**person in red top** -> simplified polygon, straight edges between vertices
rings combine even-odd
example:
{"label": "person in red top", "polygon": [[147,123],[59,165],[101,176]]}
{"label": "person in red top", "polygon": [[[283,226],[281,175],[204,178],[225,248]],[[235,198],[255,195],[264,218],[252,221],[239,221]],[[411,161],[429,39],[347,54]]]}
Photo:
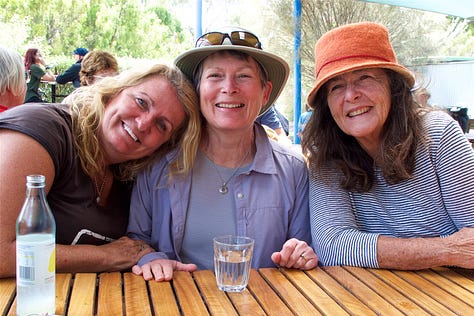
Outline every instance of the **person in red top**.
{"label": "person in red top", "polygon": [[0,46],[0,113],[10,108],[22,104],[26,93],[25,69],[23,63],[22,57],[15,51],[5,47]]}

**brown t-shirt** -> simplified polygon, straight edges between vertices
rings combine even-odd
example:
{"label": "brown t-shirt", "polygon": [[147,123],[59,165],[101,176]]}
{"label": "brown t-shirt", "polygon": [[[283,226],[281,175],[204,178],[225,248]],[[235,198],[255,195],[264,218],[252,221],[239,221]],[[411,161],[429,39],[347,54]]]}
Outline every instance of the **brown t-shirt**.
{"label": "brown t-shirt", "polygon": [[0,115],[0,128],[14,130],[25,134],[33,138],[45,148],[52,158],[55,169],[55,177],[47,199],[56,220],[56,240],[58,244],[92,244],[99,245],[125,235],[128,221],[130,199],[132,184],[114,180],[106,206],[102,207],[96,203],[96,190],[94,182],[83,172],[73,140],[71,121],[67,105],[57,104],[26,104],[9,109]]}

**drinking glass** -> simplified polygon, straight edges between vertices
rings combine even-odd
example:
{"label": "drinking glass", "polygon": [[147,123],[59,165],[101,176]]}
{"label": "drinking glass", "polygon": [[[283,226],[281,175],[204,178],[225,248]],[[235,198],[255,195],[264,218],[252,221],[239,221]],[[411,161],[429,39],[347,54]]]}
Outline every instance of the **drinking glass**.
{"label": "drinking glass", "polygon": [[214,265],[217,284],[219,289],[228,292],[240,292],[244,290],[248,283],[249,275],[253,253],[254,241],[252,238],[240,236],[227,235],[213,238],[214,254]]}

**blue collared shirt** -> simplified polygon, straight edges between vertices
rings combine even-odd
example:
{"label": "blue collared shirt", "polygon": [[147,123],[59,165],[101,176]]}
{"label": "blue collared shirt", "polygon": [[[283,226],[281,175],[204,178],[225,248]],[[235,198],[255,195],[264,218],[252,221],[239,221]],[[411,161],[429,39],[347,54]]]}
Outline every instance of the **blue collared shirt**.
{"label": "blue collared shirt", "polygon": [[[311,244],[309,221],[308,188],[308,177],[306,165],[302,154],[269,139],[261,126],[256,123],[255,130],[256,153],[249,172],[239,175],[235,178],[234,195],[237,213],[237,234],[255,239],[254,254],[252,261],[252,268],[274,267],[270,254],[276,251],[280,251],[284,243],[291,238],[296,238]],[[191,181],[191,174],[184,177],[174,177],[171,184],[167,183],[168,166],[175,153],[171,153],[148,170],[138,175],[132,196],[128,234],[132,238],[144,240],[158,252],[147,254],[140,259],[139,265],[161,258],[180,260],[179,254],[183,243],[186,215],[188,209]]]}

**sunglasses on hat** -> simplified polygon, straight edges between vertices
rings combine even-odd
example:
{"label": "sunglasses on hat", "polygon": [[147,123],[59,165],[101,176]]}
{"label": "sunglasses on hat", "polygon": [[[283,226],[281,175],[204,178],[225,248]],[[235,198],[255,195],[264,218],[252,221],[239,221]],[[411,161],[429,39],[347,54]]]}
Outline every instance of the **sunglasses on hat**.
{"label": "sunglasses on hat", "polygon": [[196,41],[195,47],[211,46],[216,45],[220,45],[224,43],[225,38],[228,38],[233,45],[245,46],[250,47],[261,49],[261,44],[258,38],[253,34],[249,32],[243,31],[233,31],[229,33],[214,32],[210,32],[203,35]]}

